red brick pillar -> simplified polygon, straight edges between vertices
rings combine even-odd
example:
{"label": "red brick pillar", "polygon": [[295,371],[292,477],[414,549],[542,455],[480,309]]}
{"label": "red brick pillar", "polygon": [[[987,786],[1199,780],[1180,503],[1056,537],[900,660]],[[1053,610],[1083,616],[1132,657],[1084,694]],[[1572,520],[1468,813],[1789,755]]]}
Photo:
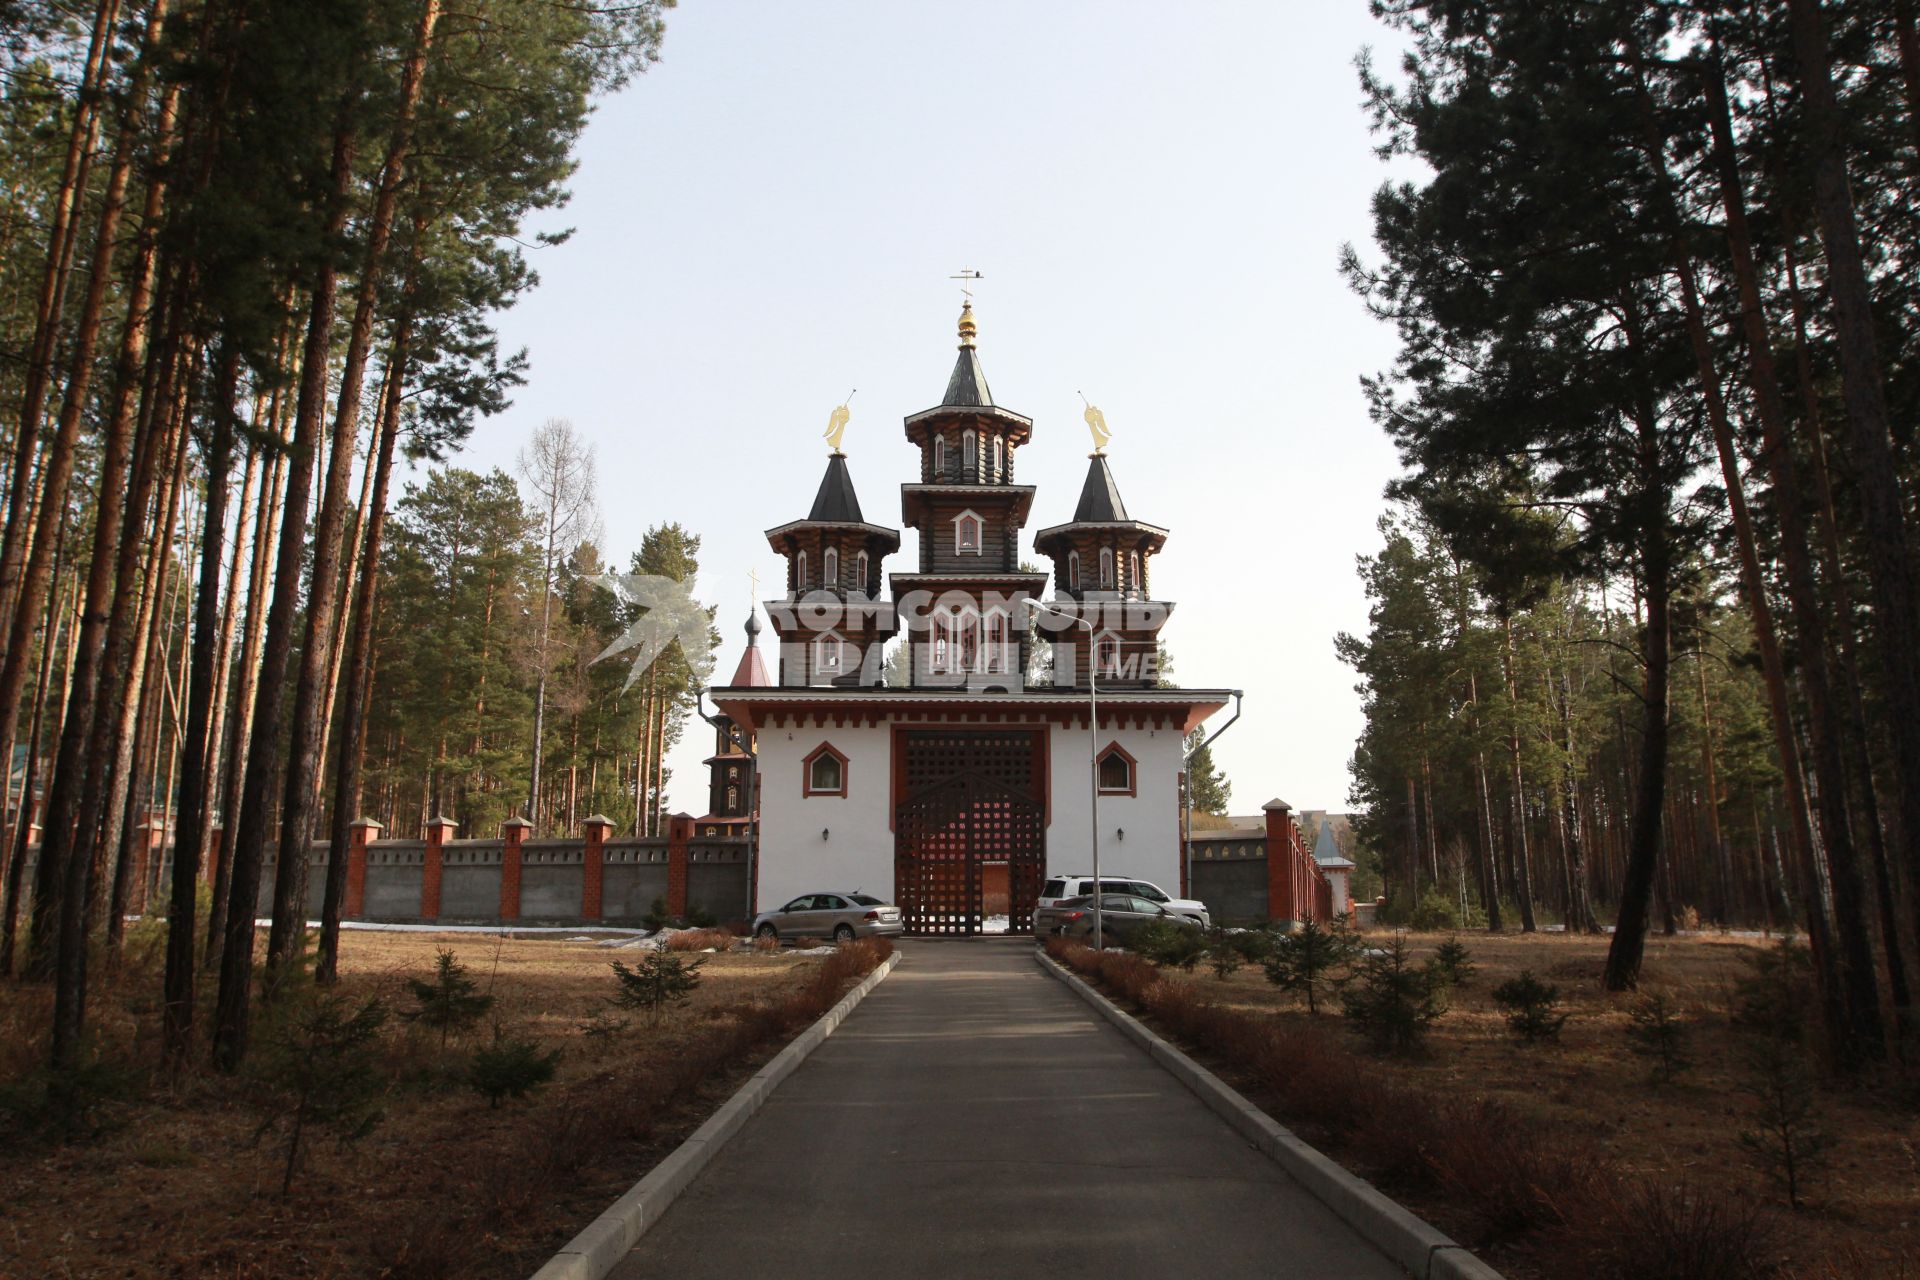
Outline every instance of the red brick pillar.
{"label": "red brick pillar", "polygon": [[1282,800],[1274,799],[1265,804],[1268,900],[1267,916],[1271,920],[1293,920],[1298,918],[1292,820],[1289,805]]}
{"label": "red brick pillar", "polygon": [[684,917],[687,911],[689,854],[688,845],[695,829],[694,819],[689,814],[679,813],[670,816],[668,823],[668,914],[675,917]]}
{"label": "red brick pillar", "polygon": [[533,828],[533,823],[517,815],[503,823],[503,845],[498,917],[503,921],[517,920],[520,916],[522,872],[522,846],[527,835]]}
{"label": "red brick pillar", "polygon": [[614,825],[608,817],[596,814],[585,819],[582,825],[584,839],[583,862],[583,898],[581,912],[583,919],[591,921],[603,919],[604,913],[604,848],[606,840]]}
{"label": "red brick pillar", "polygon": [[363,818],[351,824],[343,909],[343,915],[348,918],[359,918],[365,915],[365,891],[368,851],[368,845],[378,837],[383,828],[377,821]]}
{"label": "red brick pillar", "polygon": [[458,824],[449,818],[439,817],[428,820],[425,828],[426,844],[422,880],[420,915],[423,920],[437,920],[440,914],[444,843],[458,828]]}

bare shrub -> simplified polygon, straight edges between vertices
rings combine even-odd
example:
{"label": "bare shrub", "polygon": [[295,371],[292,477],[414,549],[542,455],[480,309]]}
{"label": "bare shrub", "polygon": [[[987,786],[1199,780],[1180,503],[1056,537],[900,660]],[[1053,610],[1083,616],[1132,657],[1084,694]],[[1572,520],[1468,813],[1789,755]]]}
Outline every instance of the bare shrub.
{"label": "bare shrub", "polygon": [[1681,1183],[1611,1183],[1582,1206],[1578,1217],[1542,1240],[1540,1253],[1549,1258],[1581,1257],[1583,1273],[1601,1280],[1752,1280],[1772,1273],[1769,1255],[1776,1231],[1775,1221],[1760,1206],[1721,1191]]}
{"label": "bare shrub", "polygon": [[721,952],[728,950],[733,945],[734,935],[725,928],[699,928],[674,931],[665,935],[663,944],[667,950],[677,952],[703,952],[710,949]]}

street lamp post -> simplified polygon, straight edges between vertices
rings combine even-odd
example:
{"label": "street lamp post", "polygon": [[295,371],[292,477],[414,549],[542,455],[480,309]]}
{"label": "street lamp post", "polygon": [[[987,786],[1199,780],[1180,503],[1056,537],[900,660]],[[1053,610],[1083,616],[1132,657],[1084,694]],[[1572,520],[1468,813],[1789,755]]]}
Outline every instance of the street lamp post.
{"label": "street lamp post", "polygon": [[1068,614],[1057,608],[1045,605],[1029,597],[1025,602],[1031,613],[1048,613],[1086,629],[1088,633],[1089,737],[1091,845],[1092,850],[1093,906],[1093,935],[1097,949],[1104,949],[1098,806],[1099,790],[1097,704],[1097,637],[1092,623],[1087,619]]}

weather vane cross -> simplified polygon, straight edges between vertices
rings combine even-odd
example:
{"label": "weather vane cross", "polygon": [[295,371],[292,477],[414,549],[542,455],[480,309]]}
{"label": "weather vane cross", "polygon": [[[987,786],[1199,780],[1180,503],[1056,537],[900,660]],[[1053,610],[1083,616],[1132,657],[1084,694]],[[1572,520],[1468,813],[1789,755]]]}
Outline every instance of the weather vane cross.
{"label": "weather vane cross", "polygon": [[949,278],[961,281],[963,296],[970,303],[972,296],[971,284],[984,277],[979,271],[968,268],[963,268],[962,272]]}

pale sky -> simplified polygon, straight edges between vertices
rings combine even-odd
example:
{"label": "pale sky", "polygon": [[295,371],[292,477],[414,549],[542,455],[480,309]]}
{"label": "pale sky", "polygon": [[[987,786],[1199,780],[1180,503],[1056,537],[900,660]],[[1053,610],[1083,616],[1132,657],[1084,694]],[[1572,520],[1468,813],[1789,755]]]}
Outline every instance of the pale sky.
{"label": "pale sky", "polygon": [[[1354,556],[1372,551],[1394,453],[1367,417],[1358,379],[1391,361],[1391,331],[1369,318],[1335,270],[1343,241],[1369,248],[1369,197],[1389,173],[1374,156],[1352,61],[1361,46],[1398,47],[1358,0],[1143,3],[686,0],[669,15],[661,62],[598,111],[584,138],[571,206],[549,224],[577,229],[563,246],[533,251],[542,284],[501,321],[504,345],[528,347],[532,372],[510,411],[479,426],[458,464],[506,469],[540,420],[569,417],[598,452],[606,557],[622,566],[651,524],[675,519],[701,536],[699,599],[720,606],[719,679],[739,660],[751,569],[771,597],[784,573],[762,530],[806,514],[828,457],[822,437],[830,411],[857,387],[845,448],[867,520],[900,526],[899,486],[915,467],[900,419],[938,403],[954,361],[959,270],[975,268],[980,355],[997,403],[1035,419],[1018,478],[1039,487],[1029,531],[1069,519],[1091,450],[1078,391],[1106,412],[1112,468],[1131,515],[1172,531],[1153,573],[1156,594],[1178,603],[1164,632],[1182,685],[1245,689],[1245,715],[1214,747],[1240,813],[1278,796],[1301,808],[1346,808],[1349,758],[1362,723],[1353,675],[1333,654],[1334,633],[1366,627]],[[709,732],[697,724],[672,758],[672,807],[704,813]],[[889,572],[917,566],[910,531]]]}

